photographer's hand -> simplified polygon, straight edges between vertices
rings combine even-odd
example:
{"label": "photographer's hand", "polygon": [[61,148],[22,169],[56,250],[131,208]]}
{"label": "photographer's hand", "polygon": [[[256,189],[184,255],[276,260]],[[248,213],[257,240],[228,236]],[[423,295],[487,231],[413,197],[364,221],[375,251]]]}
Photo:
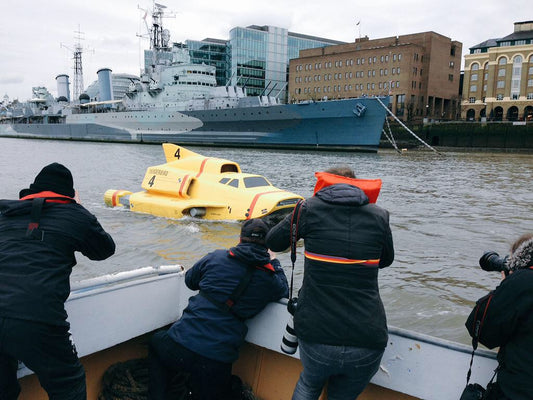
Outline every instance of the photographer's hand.
{"label": "photographer's hand", "polygon": [[270,258],[271,260],[276,258],[276,253],[269,249],[268,248],[268,252],[270,256]]}

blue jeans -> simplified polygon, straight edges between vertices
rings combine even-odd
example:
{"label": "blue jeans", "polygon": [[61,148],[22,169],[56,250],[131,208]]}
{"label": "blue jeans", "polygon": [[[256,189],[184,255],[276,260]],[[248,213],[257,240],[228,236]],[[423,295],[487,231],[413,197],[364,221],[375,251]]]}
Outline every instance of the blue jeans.
{"label": "blue jeans", "polygon": [[306,342],[299,339],[300,359],[304,367],[294,391],[292,400],[314,400],[318,399],[324,386],[328,383],[328,400],[354,400],[362,392],[379,368],[384,349],[372,349],[344,346],[336,346]]}

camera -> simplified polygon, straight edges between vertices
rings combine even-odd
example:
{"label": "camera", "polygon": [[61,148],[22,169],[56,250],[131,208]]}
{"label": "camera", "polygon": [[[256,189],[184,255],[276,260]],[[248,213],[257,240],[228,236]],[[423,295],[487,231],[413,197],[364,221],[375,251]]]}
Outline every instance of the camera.
{"label": "camera", "polygon": [[507,263],[508,259],[508,256],[500,257],[499,254],[493,251],[486,251],[479,260],[479,264],[482,269],[486,271],[492,271],[503,272],[507,275],[510,270]]}
{"label": "camera", "polygon": [[296,308],[297,302],[297,298],[291,298],[288,303],[287,308],[289,312],[289,319],[287,323],[284,335],[280,346],[282,351],[287,354],[293,354],[296,352],[298,345],[298,339],[295,332],[294,327],[294,323],[293,316]]}

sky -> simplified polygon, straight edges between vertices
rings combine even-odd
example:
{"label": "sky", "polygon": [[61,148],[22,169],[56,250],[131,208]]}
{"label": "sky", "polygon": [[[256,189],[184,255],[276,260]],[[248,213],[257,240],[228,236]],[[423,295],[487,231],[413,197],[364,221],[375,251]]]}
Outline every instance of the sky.
{"label": "sky", "polygon": [[[207,38],[228,39],[231,28],[253,25],[271,25],[285,28],[292,32],[348,42],[352,42],[359,36],[375,39],[429,31],[433,31],[463,43],[463,55],[468,53],[469,48],[488,39],[504,37],[514,31],[514,22],[533,20],[533,1],[515,0],[486,0],[482,2],[469,0],[426,1],[420,0],[302,0],[298,1],[286,0],[197,0],[191,1],[159,0],[173,15],[163,19],[164,27],[170,31],[171,41],[200,40]],[[149,41],[141,37],[147,33],[142,10],[152,10],[152,0],[2,0],[2,11],[0,15],[0,100],[7,94],[10,99],[28,100],[33,86],[45,86],[53,95],[57,95],[56,75],[69,74],[72,89],[73,75],[73,51],[77,43],[76,36],[84,38],[80,42],[83,48],[83,76],[85,88],[97,78],[96,72],[101,68],[110,68],[115,73],[127,73],[139,75],[143,49],[149,48]],[[149,13],[146,20],[149,25],[151,21]]]}

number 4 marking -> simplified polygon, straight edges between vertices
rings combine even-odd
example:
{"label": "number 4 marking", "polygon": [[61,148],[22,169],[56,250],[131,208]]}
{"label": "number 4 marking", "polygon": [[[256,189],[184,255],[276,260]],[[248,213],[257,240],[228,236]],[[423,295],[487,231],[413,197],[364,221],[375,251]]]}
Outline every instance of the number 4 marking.
{"label": "number 4 marking", "polygon": [[149,181],[148,184],[151,188],[154,184],[154,180],[155,182],[156,175],[155,175],[153,176],[152,177]]}

